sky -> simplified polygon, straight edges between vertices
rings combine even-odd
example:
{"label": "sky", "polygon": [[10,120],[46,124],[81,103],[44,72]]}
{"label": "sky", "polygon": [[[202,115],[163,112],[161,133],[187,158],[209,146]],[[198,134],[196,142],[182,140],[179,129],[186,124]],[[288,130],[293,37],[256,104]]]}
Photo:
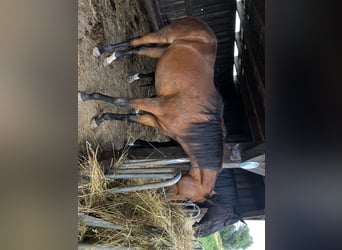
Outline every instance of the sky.
{"label": "sky", "polygon": [[[253,238],[253,244],[248,248],[245,250],[265,250],[265,221],[263,220],[244,220],[246,223],[250,231],[249,232],[250,236]],[[244,225],[244,224],[240,221],[233,225],[239,226]]]}
{"label": "sky", "polygon": [[265,221],[263,220],[245,220],[245,221],[248,226],[250,230],[249,234],[252,236],[253,240],[253,244],[248,248],[245,250],[265,250]]}

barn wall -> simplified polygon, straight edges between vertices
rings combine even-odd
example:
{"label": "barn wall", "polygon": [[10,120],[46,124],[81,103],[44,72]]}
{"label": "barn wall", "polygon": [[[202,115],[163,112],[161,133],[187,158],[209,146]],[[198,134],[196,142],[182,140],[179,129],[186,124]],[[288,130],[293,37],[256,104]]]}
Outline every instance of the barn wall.
{"label": "barn wall", "polygon": [[241,30],[236,35],[236,40],[239,54],[235,59],[235,63],[237,70],[237,77],[236,81],[239,85],[241,90],[243,102],[247,113],[248,121],[251,132],[253,143],[263,143],[265,139],[265,71],[264,67],[265,63],[264,56],[265,52],[265,34],[264,29],[265,25],[264,12],[264,0],[244,0],[237,3],[238,14],[241,22]]}
{"label": "barn wall", "polygon": [[259,175],[240,169],[232,169],[235,179],[237,196],[238,198],[238,207],[239,211],[243,217],[247,217],[254,216],[262,214],[265,208],[265,185],[263,177]]}
{"label": "barn wall", "polygon": [[263,177],[261,176],[242,169],[223,169],[217,178],[214,189],[216,193],[212,197],[214,202],[221,206],[234,207],[235,211],[242,215],[242,217],[249,217],[264,214],[265,204],[265,185]]}

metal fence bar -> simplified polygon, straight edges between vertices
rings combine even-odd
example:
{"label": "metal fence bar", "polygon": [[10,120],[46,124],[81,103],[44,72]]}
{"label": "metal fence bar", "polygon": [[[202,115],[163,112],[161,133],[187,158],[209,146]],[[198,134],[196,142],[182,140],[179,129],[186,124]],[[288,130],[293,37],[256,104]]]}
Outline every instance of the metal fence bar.
{"label": "metal fence bar", "polygon": [[194,219],[198,217],[200,215],[201,211],[199,206],[198,205],[191,202],[170,202],[169,204],[173,205],[184,206],[184,208],[189,207],[194,207],[191,209],[186,209],[186,211],[192,213],[196,213],[196,214],[191,216],[192,219]]}
{"label": "metal fence bar", "polygon": [[181,171],[179,171],[175,177],[174,175],[174,178],[161,182],[159,182],[144,184],[137,186],[123,187],[106,190],[112,193],[120,193],[129,192],[140,191],[150,189],[165,187],[167,187],[177,183],[180,179],[182,175]]}
{"label": "metal fence bar", "polygon": [[155,167],[153,168],[119,168],[108,171],[108,174],[120,174],[139,173],[144,173],[142,174],[149,173],[166,173],[175,172],[175,168],[173,167]]}
{"label": "metal fence bar", "polygon": [[87,226],[91,227],[95,227],[99,228],[115,230],[127,230],[127,228],[119,225],[114,224],[110,222],[106,221],[102,219],[87,215],[83,213],[78,213],[79,220]]}
{"label": "metal fence bar", "polygon": [[172,159],[154,160],[149,160],[151,159],[145,160],[129,160],[125,163],[121,164],[122,167],[138,167],[152,165],[168,165],[184,163],[189,163],[191,159],[187,158],[179,158],[177,159]]}
{"label": "metal fence bar", "polygon": [[91,244],[79,243],[78,246],[78,250],[135,250],[137,249],[122,247],[106,246],[99,246]]}
{"label": "metal fence bar", "polygon": [[150,173],[145,174],[141,173],[123,174],[105,175],[105,178],[110,180],[113,179],[145,179],[154,178],[165,179],[169,179],[174,177],[176,173],[175,172],[173,173],[154,173],[156,174]]}

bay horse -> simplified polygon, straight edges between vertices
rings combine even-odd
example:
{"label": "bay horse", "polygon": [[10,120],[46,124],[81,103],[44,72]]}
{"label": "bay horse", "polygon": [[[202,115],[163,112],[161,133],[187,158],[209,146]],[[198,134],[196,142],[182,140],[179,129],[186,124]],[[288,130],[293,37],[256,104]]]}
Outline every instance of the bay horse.
{"label": "bay horse", "polygon": [[97,93],[89,93],[79,92],[79,101],[98,100],[111,103],[120,107],[144,111],[144,114],[126,114],[104,113],[100,116],[92,119],[92,127],[96,127],[106,120],[122,120],[138,123],[160,129],[162,133],[178,142],[190,159],[191,167],[188,173],[184,174],[179,182],[168,189],[167,194],[167,200],[185,200],[195,202],[204,201],[213,194],[213,189],[217,175],[221,171],[223,158],[223,143],[225,132],[222,115],[223,109],[223,101],[214,84],[214,66],[216,58],[217,42],[215,34],[205,23],[194,17],[185,17],[165,26],[159,30],[131,40],[94,49],[92,54],[97,57],[106,52],[110,52],[116,48],[128,46],[128,49],[114,52],[104,60],[103,65],[107,66],[117,59],[121,57],[133,54],[158,58],[155,73],[155,84],[156,98],[141,98],[131,99],[120,97],[112,97]]}

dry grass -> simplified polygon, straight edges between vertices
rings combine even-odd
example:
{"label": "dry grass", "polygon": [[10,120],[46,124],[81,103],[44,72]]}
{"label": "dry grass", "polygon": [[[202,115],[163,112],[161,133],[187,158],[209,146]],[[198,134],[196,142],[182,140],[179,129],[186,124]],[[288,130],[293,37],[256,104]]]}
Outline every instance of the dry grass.
{"label": "dry grass", "polygon": [[[192,249],[193,232],[185,213],[179,206],[172,206],[166,200],[164,189],[150,190],[120,194],[113,194],[106,191],[106,189],[121,185],[134,184],[134,185],[144,183],[140,180],[136,181],[114,182],[105,181],[101,165],[96,159],[97,150],[92,149],[88,145],[88,156],[79,160],[79,169],[80,175],[78,189],[78,212],[97,217],[120,226],[124,226],[126,230],[112,230],[96,228],[89,228],[79,222],[78,229],[78,238],[79,242],[89,243],[104,246],[128,247],[135,249]],[[120,157],[121,162],[125,157]],[[184,226],[188,223],[188,227]]]}

